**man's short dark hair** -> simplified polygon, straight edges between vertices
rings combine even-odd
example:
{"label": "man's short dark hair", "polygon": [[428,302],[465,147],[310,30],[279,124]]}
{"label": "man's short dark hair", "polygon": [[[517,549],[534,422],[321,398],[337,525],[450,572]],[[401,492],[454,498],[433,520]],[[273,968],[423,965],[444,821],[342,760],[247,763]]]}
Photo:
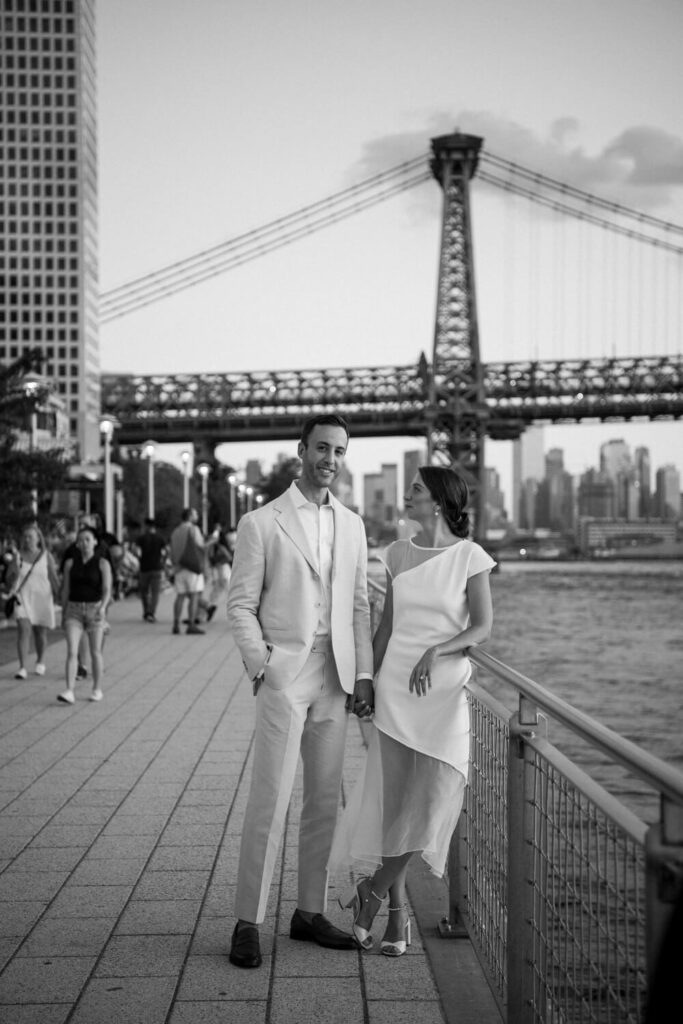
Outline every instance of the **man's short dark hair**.
{"label": "man's short dark hair", "polygon": [[300,442],[306,447],[311,433],[317,425],[330,425],[342,428],[346,433],[348,439],[350,435],[349,427],[346,421],[340,415],[334,413],[318,414],[307,419],[302,426]]}

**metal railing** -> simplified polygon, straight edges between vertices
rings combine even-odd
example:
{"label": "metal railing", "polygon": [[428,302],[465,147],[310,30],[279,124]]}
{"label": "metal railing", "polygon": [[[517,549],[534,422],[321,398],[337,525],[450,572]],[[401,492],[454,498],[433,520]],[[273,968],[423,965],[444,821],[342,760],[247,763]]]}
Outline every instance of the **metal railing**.
{"label": "metal railing", "polygon": [[[681,895],[683,875],[683,774],[606,727],[484,651],[471,649],[469,655],[476,671],[468,686],[471,720],[470,770],[464,808],[451,844],[448,867],[449,915],[442,928],[443,935],[469,934],[506,1024],[640,1024],[645,1020],[647,994],[667,924]],[[548,740],[548,723],[565,727],[587,744],[591,754],[622,768],[647,784],[659,799],[659,820],[648,825]],[[371,604],[375,621],[383,599],[384,588],[370,580]],[[503,684],[518,706],[507,707],[491,690]]]}

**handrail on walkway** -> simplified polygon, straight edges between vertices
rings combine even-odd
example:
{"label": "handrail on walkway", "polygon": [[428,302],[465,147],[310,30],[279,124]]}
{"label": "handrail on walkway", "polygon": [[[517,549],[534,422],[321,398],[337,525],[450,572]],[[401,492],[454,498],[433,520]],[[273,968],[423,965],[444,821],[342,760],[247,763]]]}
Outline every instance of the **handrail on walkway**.
{"label": "handrail on walkway", "polygon": [[[506,1024],[545,1024],[549,1021],[642,1024],[645,1018],[647,995],[666,930],[683,889],[683,773],[629,741],[481,649],[467,651],[476,671],[467,686],[471,720],[470,768],[464,809],[451,843],[448,866],[449,916],[442,930],[444,937],[470,936]],[[603,777],[616,767],[643,781],[658,797],[659,819],[649,824],[590,775],[597,764]],[[586,770],[547,740],[549,719],[586,744]],[[386,588],[369,579],[373,624],[377,622]],[[513,698],[514,710],[499,699],[500,683]]]}

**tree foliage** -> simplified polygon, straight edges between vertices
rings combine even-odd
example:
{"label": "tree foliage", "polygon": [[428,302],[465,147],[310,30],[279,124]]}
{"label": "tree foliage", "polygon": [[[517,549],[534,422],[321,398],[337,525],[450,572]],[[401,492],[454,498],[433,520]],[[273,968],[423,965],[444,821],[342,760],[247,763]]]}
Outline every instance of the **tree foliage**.
{"label": "tree foliage", "polygon": [[22,426],[29,411],[31,404],[22,385],[23,378],[32,371],[39,372],[42,362],[42,354],[39,349],[35,348],[25,352],[21,357],[6,365],[0,366],[0,441],[13,440],[15,431]]}
{"label": "tree foliage", "polygon": [[[154,517],[160,532],[166,535],[180,522],[183,503],[183,475],[177,468],[160,462],[154,465]],[[122,481],[126,526],[134,530],[141,526],[149,512],[148,495],[148,461],[140,459],[131,459],[122,462]]]}
{"label": "tree foliage", "polygon": [[301,474],[301,461],[296,455],[276,463],[269,474],[265,475],[259,483],[258,489],[264,496],[264,502],[271,501],[287,490],[293,480],[298,479]]}
{"label": "tree foliage", "polygon": [[44,528],[47,524],[53,492],[63,484],[68,469],[63,449],[24,451],[16,447],[17,431],[25,426],[36,398],[30,399],[21,383],[27,374],[40,369],[42,357],[40,349],[32,349],[10,364],[0,367],[0,494],[2,498],[0,505],[0,534],[18,534],[25,522],[33,518],[32,497],[34,491],[37,499],[38,520]]}
{"label": "tree foliage", "polygon": [[53,492],[63,485],[67,472],[67,464],[62,449],[43,450],[28,452],[13,449],[4,439],[0,444],[0,493],[2,497],[0,508],[0,531],[4,534],[18,534],[25,523],[34,518],[32,507],[32,491],[36,492],[39,523],[45,528],[49,518]]}

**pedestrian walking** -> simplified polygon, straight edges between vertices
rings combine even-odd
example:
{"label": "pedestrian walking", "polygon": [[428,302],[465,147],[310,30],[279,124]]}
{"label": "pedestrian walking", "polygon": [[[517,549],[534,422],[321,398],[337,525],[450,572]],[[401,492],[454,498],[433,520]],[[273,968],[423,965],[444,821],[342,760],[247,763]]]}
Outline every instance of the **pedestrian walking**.
{"label": "pedestrian walking", "polygon": [[89,700],[94,701],[102,700],[103,655],[102,650],[106,624],[106,611],[112,596],[112,572],[110,563],[97,549],[97,538],[93,527],[83,525],[78,532],[76,540],[76,552],[65,562],[62,589],[62,624],[65,631],[67,645],[66,668],[66,689],[58,695],[58,701],[72,705],[75,700],[74,692],[78,661],[79,644],[83,635],[87,635],[92,667],[92,689]]}
{"label": "pedestrian walking", "polygon": [[23,529],[18,551],[9,569],[6,582],[9,588],[9,595],[15,598],[13,614],[16,625],[19,668],[15,675],[15,679],[26,679],[28,675],[28,660],[32,639],[36,655],[35,673],[40,676],[46,673],[45,657],[48,630],[54,629],[56,623],[54,597],[59,588],[56,566],[42,534],[37,525],[33,522]]}
{"label": "pedestrian walking", "polygon": [[143,618],[145,622],[156,623],[156,613],[162,585],[167,546],[162,537],[158,534],[155,519],[149,517],[145,519],[144,530],[137,542],[137,552],[139,560],[139,593],[142,604]]}
{"label": "pedestrian walking", "polygon": [[216,527],[211,536],[207,545],[207,562],[210,582],[206,612],[207,621],[211,621],[222,598],[227,598],[228,589],[230,580],[233,554],[226,532],[221,527]]}
{"label": "pedestrian walking", "polygon": [[[105,538],[114,536],[104,531],[101,517],[95,513],[81,515],[78,522],[79,530],[86,525],[91,528],[96,538],[96,554],[109,562],[112,582],[109,600],[113,599],[115,582],[117,574],[117,565],[116,560]],[[85,680],[88,676],[87,665],[89,642],[87,634],[84,630],[79,644],[76,680]],[[77,540],[78,536],[78,531],[70,544],[65,547],[61,557],[60,572],[63,580],[66,562],[74,557],[78,550]],[[110,627],[105,617],[104,632],[102,642],[102,650],[104,647],[104,640]],[[119,542],[114,538],[117,545]]]}
{"label": "pedestrian walking", "polygon": [[187,600],[188,608],[187,633],[196,635],[205,633],[197,624],[199,601],[204,588],[205,550],[204,538],[197,524],[198,516],[196,509],[187,507],[182,513],[182,521],[173,531],[170,542],[171,556],[173,564],[175,596],[173,611],[173,634],[179,634],[183,605]]}

